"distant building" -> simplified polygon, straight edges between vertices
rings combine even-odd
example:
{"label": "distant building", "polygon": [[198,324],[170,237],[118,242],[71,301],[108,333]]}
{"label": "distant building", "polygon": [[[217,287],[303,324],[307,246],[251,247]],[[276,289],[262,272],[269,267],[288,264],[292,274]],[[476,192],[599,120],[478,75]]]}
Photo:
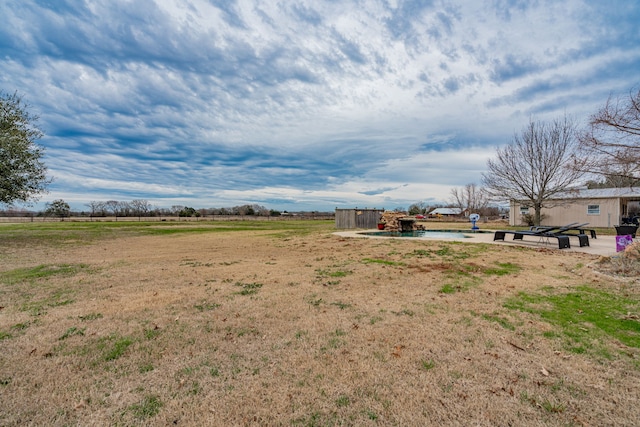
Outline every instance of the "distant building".
{"label": "distant building", "polygon": [[437,208],[430,212],[429,211],[429,216],[434,217],[454,217],[461,216],[466,212],[459,208]]}

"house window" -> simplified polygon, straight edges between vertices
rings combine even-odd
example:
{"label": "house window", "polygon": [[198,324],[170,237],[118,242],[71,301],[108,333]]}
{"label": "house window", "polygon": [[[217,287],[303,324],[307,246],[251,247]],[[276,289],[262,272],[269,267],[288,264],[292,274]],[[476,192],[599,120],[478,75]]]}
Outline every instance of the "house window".
{"label": "house window", "polygon": [[600,206],[598,205],[588,205],[587,208],[587,214],[590,215],[600,215]]}
{"label": "house window", "polygon": [[523,215],[528,215],[529,213],[529,207],[524,206],[520,206],[520,214]]}

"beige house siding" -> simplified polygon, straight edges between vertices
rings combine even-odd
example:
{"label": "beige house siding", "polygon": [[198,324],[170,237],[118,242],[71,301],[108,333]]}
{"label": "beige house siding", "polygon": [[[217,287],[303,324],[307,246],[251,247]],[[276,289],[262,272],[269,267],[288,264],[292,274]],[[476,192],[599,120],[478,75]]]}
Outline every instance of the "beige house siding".
{"label": "beige house siding", "polygon": [[[542,225],[552,225],[559,226],[571,223],[588,223],[592,227],[612,227],[620,224],[623,219],[637,214],[640,207],[640,187],[629,187],[625,188],[609,188],[597,189],[575,188],[558,195],[558,199],[554,203],[563,202],[552,208],[543,209],[541,213],[543,214]],[[509,219],[510,225],[517,226],[523,225],[521,207],[523,202],[514,201],[510,202],[510,215]],[[533,208],[529,208],[529,213],[533,214]]]}
{"label": "beige house siding", "polygon": [[[592,227],[611,227],[618,225],[621,214],[620,200],[616,198],[600,198],[598,199],[576,199],[568,200],[561,205],[550,208],[543,208],[541,213],[543,214],[542,225],[562,225],[576,222],[581,223],[588,223]],[[510,211],[510,226],[527,225],[522,222],[521,205],[519,202],[512,201]],[[529,208],[529,213],[534,214],[533,208]]]}

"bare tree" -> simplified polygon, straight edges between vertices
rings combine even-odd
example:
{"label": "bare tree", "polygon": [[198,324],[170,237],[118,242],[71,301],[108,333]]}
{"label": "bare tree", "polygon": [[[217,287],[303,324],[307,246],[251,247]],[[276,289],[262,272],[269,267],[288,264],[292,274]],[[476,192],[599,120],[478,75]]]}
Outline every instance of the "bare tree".
{"label": "bare tree", "polygon": [[270,212],[265,206],[254,204],[252,206],[256,216],[269,216]]}
{"label": "bare tree", "polygon": [[132,207],[130,203],[131,202],[123,201],[119,201],[119,208],[120,215],[125,217],[132,216]]}
{"label": "bare tree", "polygon": [[637,183],[637,179],[630,178],[624,176],[625,170],[623,169],[619,170],[624,174],[609,175],[605,176],[600,180],[589,180],[586,184],[589,189],[604,188],[615,188],[632,187]]}
{"label": "bare tree", "polygon": [[105,211],[110,212],[115,216],[117,222],[117,218],[120,212],[120,202],[115,200],[110,200],[105,202],[104,203],[104,207]]}
{"label": "bare tree", "polygon": [[640,88],[635,94],[633,89],[629,93],[628,97],[609,98],[604,106],[596,113],[590,117],[588,128],[579,135],[581,155],[586,161],[586,166],[589,171],[606,177],[609,182],[622,186],[632,186],[640,183]]}
{"label": "bare tree", "polygon": [[179,213],[186,207],[182,205],[172,205],[170,209],[172,215],[177,216],[179,216]]}
{"label": "bare tree", "polygon": [[95,216],[98,214],[104,215],[105,213],[105,202],[97,201],[92,201],[86,204],[90,209],[91,211],[91,216]]}
{"label": "bare tree", "polygon": [[137,200],[132,200],[129,204],[135,215],[137,215],[140,221],[140,217],[148,215],[151,210],[152,206],[147,200],[139,199],[135,199]]}
{"label": "bare tree", "polygon": [[453,188],[451,191],[452,199],[452,203],[462,211],[469,209],[471,213],[478,213],[483,214],[487,207],[489,202],[489,196],[486,191],[485,191],[474,183],[471,183],[462,188]]}
{"label": "bare tree", "polygon": [[491,159],[487,162],[488,172],[482,174],[482,181],[490,197],[499,200],[516,200],[534,209],[534,224],[539,226],[541,219],[541,208],[559,205],[558,200],[553,198],[573,187],[584,174],[584,169],[580,167],[581,160],[576,156],[577,142],[575,135],[575,126],[572,121],[565,117],[551,122],[530,121],[519,134],[515,134],[511,144],[497,150],[495,159]]}

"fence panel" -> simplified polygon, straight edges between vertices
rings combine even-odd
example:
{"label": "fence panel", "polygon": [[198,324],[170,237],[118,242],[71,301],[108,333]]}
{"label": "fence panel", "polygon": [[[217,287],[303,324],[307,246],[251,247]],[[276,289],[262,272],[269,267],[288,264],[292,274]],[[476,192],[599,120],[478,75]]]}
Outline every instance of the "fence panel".
{"label": "fence panel", "polygon": [[364,229],[369,229],[376,228],[383,212],[383,210],[377,209],[336,209],[335,215],[336,227],[338,229],[353,229],[357,228]]}

